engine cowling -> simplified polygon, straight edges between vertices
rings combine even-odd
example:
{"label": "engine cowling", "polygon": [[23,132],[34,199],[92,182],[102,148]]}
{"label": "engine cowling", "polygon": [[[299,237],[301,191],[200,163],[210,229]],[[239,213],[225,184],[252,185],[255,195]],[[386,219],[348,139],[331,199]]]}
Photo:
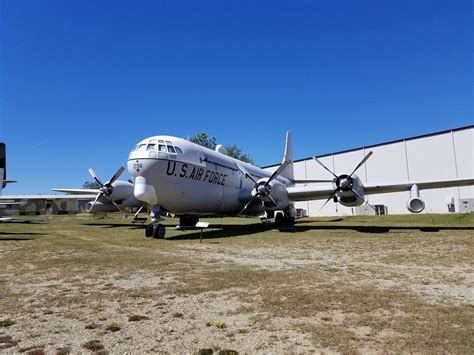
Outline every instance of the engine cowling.
{"label": "engine cowling", "polygon": [[[110,198],[114,201],[121,207],[136,207],[142,204],[135,198],[134,193],[134,185],[128,181],[124,181],[116,180],[112,185],[113,189],[111,195],[110,193]],[[101,196],[94,204],[92,202],[88,202],[85,207],[87,212],[91,213],[102,212],[117,212],[118,210],[116,206],[107,198],[105,196]]]}
{"label": "engine cowling", "polygon": [[409,211],[413,213],[418,213],[422,212],[425,208],[425,204],[423,200],[421,198],[417,197],[408,200],[406,206]]}
{"label": "engine cowling", "polygon": [[[283,210],[287,208],[289,204],[288,192],[285,185],[275,180],[273,180],[269,185],[271,188],[269,194],[277,204],[277,206],[269,199],[262,198],[266,210]],[[268,179],[261,179],[264,180],[263,184]]]}
{"label": "engine cowling", "polygon": [[419,189],[417,185],[416,184],[411,187],[410,194],[410,198],[407,202],[406,206],[409,211],[413,213],[418,213],[422,212],[425,208],[425,203],[420,197]]}
{"label": "engine cowling", "polygon": [[338,202],[344,206],[349,207],[353,207],[362,205],[365,201],[365,197],[364,188],[362,183],[360,179],[357,175],[350,176],[346,174],[340,174],[337,179],[334,180],[333,185],[335,191],[337,191],[335,195]]}

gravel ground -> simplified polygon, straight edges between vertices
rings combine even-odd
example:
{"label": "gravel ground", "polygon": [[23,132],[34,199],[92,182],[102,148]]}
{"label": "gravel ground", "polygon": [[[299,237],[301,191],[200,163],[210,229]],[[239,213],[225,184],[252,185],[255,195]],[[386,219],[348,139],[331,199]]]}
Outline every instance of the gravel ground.
{"label": "gravel ground", "polygon": [[[0,349],[2,353],[197,353],[206,349],[215,353],[233,350],[239,353],[381,353],[390,352],[391,343],[399,344],[405,336],[397,327],[388,326],[377,330],[372,321],[363,323],[361,314],[344,303],[326,308],[315,305],[315,311],[304,314],[293,301],[295,296],[275,287],[275,282],[264,278],[232,281],[227,285],[217,284],[243,271],[260,275],[290,275],[289,279],[277,280],[276,284],[288,290],[301,288],[302,293],[315,292],[320,287],[331,285],[335,293],[346,291],[338,286],[373,289],[379,292],[402,290],[429,307],[456,307],[472,313],[474,306],[474,270],[471,263],[464,258],[437,259],[427,245],[431,245],[439,256],[450,250],[461,253],[469,253],[474,232],[457,231],[458,237],[468,242],[463,244],[451,243],[455,233],[437,234],[435,245],[425,239],[418,249],[397,244],[397,251],[386,247],[394,237],[413,238],[410,234],[369,237],[381,242],[366,241],[364,233],[348,234],[352,239],[341,239],[342,233],[332,240],[321,232],[322,239],[314,240],[301,235],[287,234],[272,241],[260,234],[242,239],[238,237],[206,240],[201,244],[196,240],[152,241],[146,244],[121,243],[115,239],[100,239],[100,246],[107,249],[111,255],[141,255],[155,263],[148,269],[123,262],[118,267],[97,265],[85,257],[83,266],[67,263],[97,252],[61,244],[59,248],[50,248],[60,236],[52,235],[50,239],[10,240],[0,242],[1,291],[5,296],[0,315]],[[370,309],[367,314],[374,318],[386,318],[388,322],[411,317],[404,308],[394,307]],[[76,236],[85,243],[96,242],[100,227]],[[228,273],[208,287],[204,276],[208,271]],[[275,310],[267,303],[273,287],[283,310]],[[464,339],[460,347],[452,349],[468,352],[473,348],[472,340]],[[472,333],[473,321],[467,324],[451,324],[452,329],[465,328]],[[318,281],[310,282],[314,270],[322,272]],[[320,333],[321,329],[334,330],[330,336]],[[406,345],[405,351],[411,352],[421,350]],[[160,263],[161,260],[177,260],[175,264]],[[430,344],[420,352],[431,352]],[[353,243],[362,237],[363,244]],[[404,348],[397,345],[395,353]],[[164,243],[155,248],[154,243]]]}

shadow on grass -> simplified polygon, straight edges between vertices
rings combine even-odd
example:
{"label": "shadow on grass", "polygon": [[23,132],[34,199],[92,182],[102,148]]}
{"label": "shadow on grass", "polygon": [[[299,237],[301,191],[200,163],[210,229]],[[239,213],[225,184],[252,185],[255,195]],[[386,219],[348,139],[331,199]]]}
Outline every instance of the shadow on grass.
{"label": "shadow on grass", "polygon": [[[11,241],[21,241],[34,240],[39,236],[46,236],[49,235],[44,233],[24,232],[25,233],[19,232],[0,232],[0,242]],[[2,237],[4,236],[9,236],[7,237]]]}
{"label": "shadow on grass", "polygon": [[[474,230],[474,227],[468,226],[436,226],[432,227],[428,226],[421,227],[411,226],[371,226],[349,225],[318,225],[312,226],[298,222],[294,229],[280,230],[283,233],[302,233],[310,231],[341,230],[350,230],[362,233],[375,233],[380,234],[398,230],[418,230],[422,232],[438,232],[442,230]],[[245,236],[264,232],[272,230],[276,231],[273,224],[268,224],[256,223],[254,224],[241,225],[223,224],[210,224],[210,230],[204,230],[202,234],[202,239],[212,239]],[[169,240],[188,240],[199,239],[201,235],[200,229],[196,229],[191,233],[165,238]]]}
{"label": "shadow on grass", "polygon": [[[202,234],[202,239],[212,239],[234,237],[247,236],[272,230],[273,226],[272,224],[255,223],[256,224],[248,224],[244,225],[238,224],[234,225],[230,224],[210,224],[210,230],[204,230]],[[201,234],[201,230],[196,228],[193,232],[171,237],[165,239],[172,240],[186,240],[199,239]]]}
{"label": "shadow on grass", "polygon": [[90,226],[100,227],[109,228],[118,228],[137,229],[145,229],[147,225],[143,224],[137,225],[131,224],[111,223],[87,223],[83,225]]}

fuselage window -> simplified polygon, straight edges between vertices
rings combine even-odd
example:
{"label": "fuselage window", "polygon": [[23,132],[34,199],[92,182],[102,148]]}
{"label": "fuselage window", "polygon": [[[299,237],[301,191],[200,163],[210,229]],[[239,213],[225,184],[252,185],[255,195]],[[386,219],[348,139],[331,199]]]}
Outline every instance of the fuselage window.
{"label": "fuselage window", "polygon": [[162,152],[167,152],[167,150],[166,145],[160,144],[159,145],[159,151]]}
{"label": "fuselage window", "polygon": [[173,146],[169,145],[167,146],[168,148],[168,152],[171,153],[176,154],[175,148]]}
{"label": "fuselage window", "polygon": [[178,147],[175,147],[175,149],[177,153],[178,154],[182,154],[182,150]]}
{"label": "fuselage window", "polygon": [[145,149],[148,151],[157,149],[155,148],[156,144],[148,144],[147,148]]}

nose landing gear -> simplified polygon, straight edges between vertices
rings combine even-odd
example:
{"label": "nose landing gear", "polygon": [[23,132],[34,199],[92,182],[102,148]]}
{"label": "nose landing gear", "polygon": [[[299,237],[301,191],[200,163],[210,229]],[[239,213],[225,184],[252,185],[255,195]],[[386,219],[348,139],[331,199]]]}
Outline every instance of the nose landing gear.
{"label": "nose landing gear", "polygon": [[151,237],[159,239],[164,239],[166,232],[166,227],[162,224],[158,223],[161,219],[161,217],[159,213],[160,211],[160,206],[158,205],[154,205],[150,211],[150,215],[152,219],[150,224],[148,224],[145,230],[145,235],[147,238]]}

